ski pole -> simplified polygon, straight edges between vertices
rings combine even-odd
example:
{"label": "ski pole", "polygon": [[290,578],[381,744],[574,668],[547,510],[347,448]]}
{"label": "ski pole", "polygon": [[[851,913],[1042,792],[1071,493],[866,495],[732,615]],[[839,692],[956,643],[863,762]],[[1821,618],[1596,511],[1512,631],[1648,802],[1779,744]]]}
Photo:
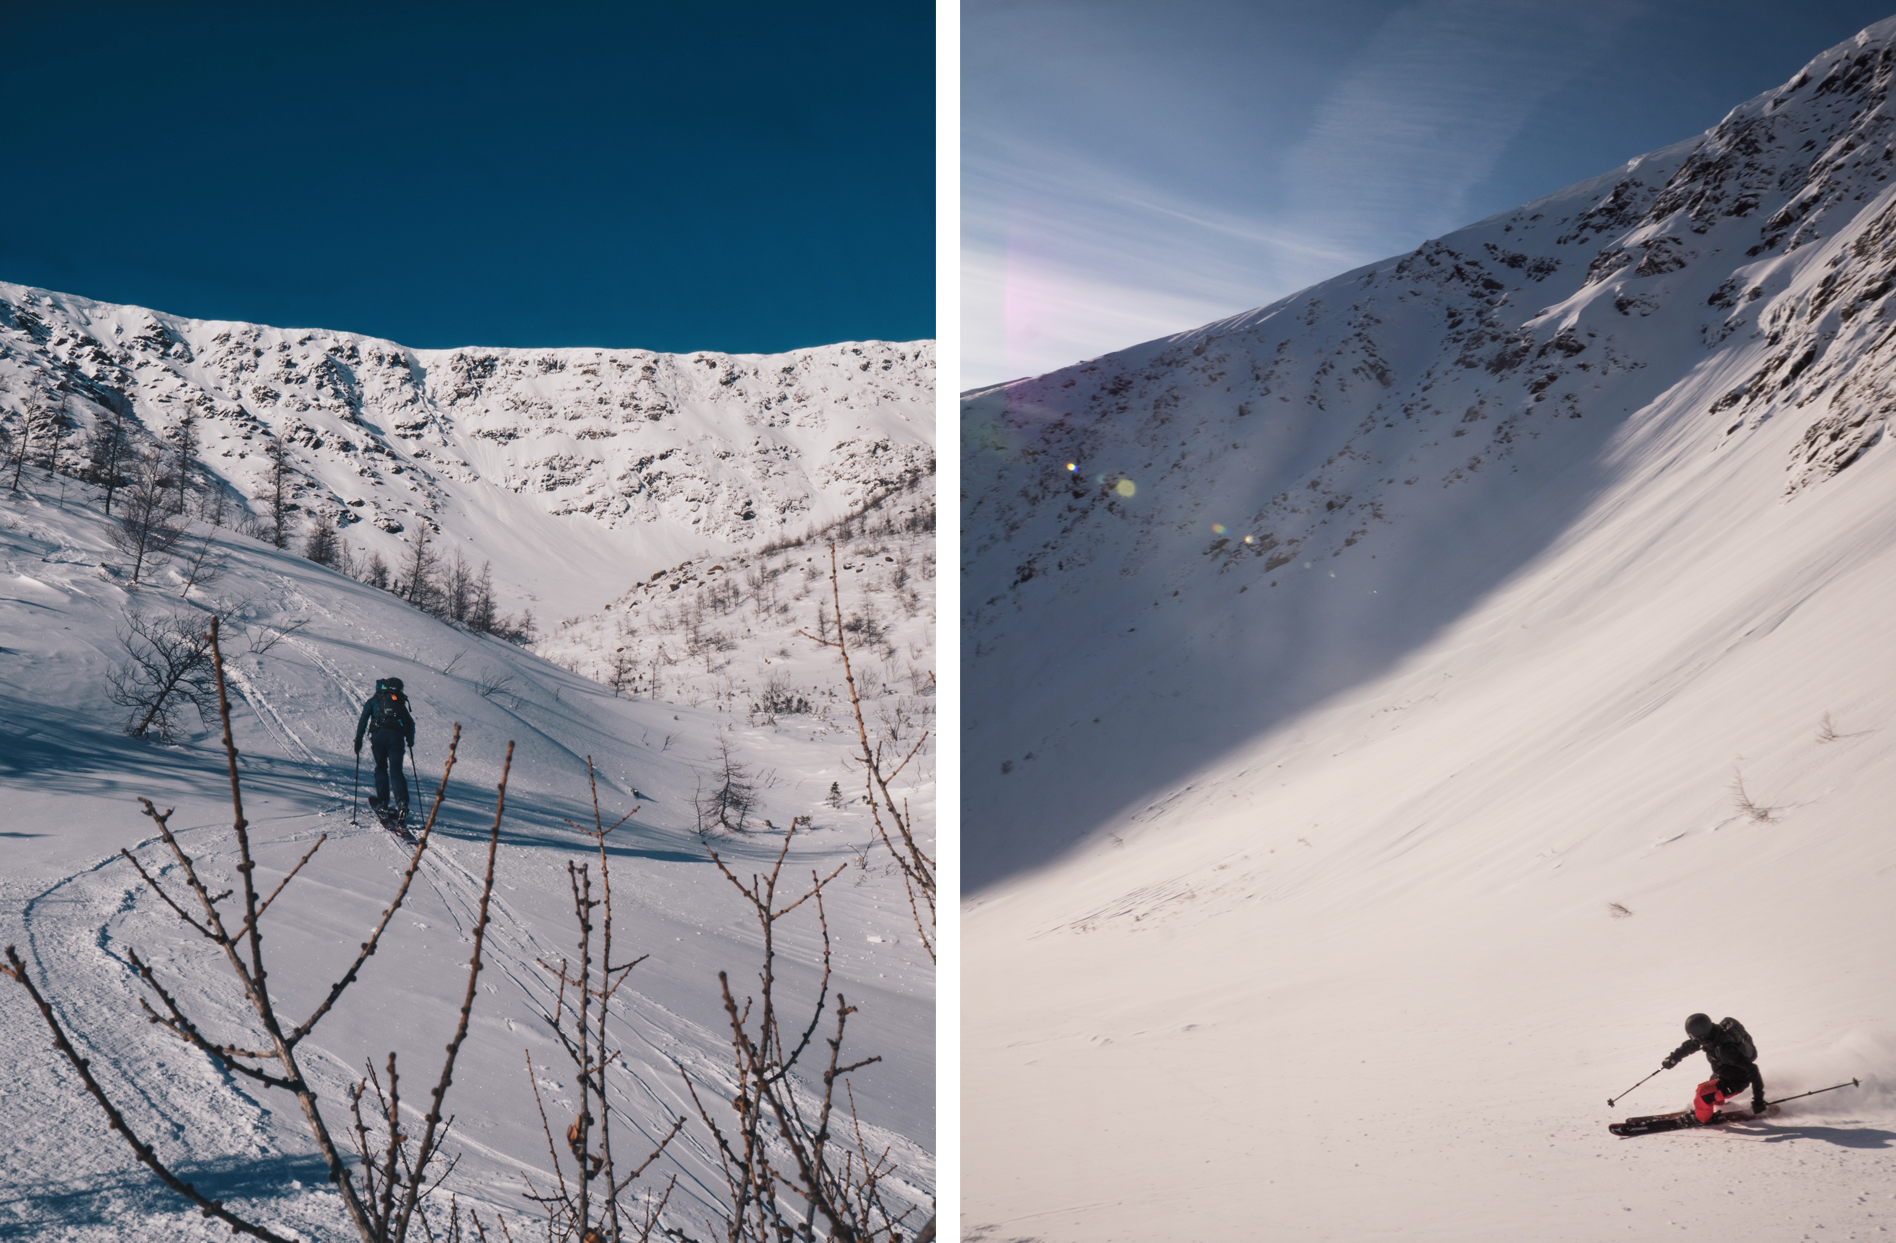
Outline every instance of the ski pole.
{"label": "ski pole", "polygon": [[1860,1086],[1860,1082],[1854,1078],[1847,1083],[1841,1083],[1837,1085],[1767,1102],[1767,1105],[1776,1105],[1784,1102],[1839,1089],[1845,1087]]}
{"label": "ski pole", "polygon": [[1629,1094],[1638,1087],[1663,1071],[1666,1067],[1662,1066],[1659,1070],[1655,1071],[1614,1098],[1609,1098],[1607,1104],[1611,1107],[1615,1106],[1618,1100]]}

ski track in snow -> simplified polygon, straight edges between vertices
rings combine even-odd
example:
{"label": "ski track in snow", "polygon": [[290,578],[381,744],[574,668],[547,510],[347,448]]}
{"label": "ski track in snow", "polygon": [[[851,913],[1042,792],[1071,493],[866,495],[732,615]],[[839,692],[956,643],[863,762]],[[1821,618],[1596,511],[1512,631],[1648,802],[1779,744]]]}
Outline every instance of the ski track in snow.
{"label": "ski track in snow", "polygon": [[240,665],[233,663],[226,668],[226,678],[252,706],[279,740],[294,748],[306,762],[313,763],[318,761],[316,754],[300,739]]}

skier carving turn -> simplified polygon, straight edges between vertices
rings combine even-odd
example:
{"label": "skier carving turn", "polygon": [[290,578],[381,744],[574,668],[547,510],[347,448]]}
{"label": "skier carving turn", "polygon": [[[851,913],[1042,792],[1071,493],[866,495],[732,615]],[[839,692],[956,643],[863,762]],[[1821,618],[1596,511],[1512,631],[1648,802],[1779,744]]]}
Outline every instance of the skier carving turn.
{"label": "skier carving turn", "polygon": [[369,800],[371,809],[382,823],[398,830],[405,828],[409,804],[409,792],[403,769],[404,747],[412,751],[416,730],[400,678],[390,677],[377,680],[374,692],[362,709],[354,742],[355,754],[360,755],[365,732],[369,733],[374,761],[374,793]]}
{"label": "skier carving turn", "polygon": [[1663,1069],[1672,1069],[1693,1052],[1704,1051],[1710,1064],[1712,1077],[1699,1085],[1694,1094],[1693,1116],[1700,1125],[1710,1122],[1723,1102],[1742,1093],[1747,1085],[1752,1089],[1752,1113],[1762,1115],[1766,1110],[1764,1086],[1756,1062],[1757,1052],[1754,1042],[1738,1020],[1728,1017],[1716,1024],[1705,1013],[1694,1013],[1684,1023],[1689,1038],[1662,1061]]}

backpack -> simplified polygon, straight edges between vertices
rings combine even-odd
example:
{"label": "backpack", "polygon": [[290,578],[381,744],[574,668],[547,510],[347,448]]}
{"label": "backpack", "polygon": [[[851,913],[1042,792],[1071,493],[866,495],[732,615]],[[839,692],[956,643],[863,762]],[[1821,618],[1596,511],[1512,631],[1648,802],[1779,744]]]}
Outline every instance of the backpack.
{"label": "backpack", "polygon": [[1756,1062],[1757,1051],[1754,1041],[1740,1022],[1733,1017],[1726,1017],[1719,1025],[1729,1036],[1733,1037],[1736,1043],[1742,1050],[1746,1061]]}
{"label": "backpack", "polygon": [[375,730],[405,730],[401,709],[403,702],[402,682],[398,677],[377,680],[374,698],[374,707],[371,717],[371,728]]}

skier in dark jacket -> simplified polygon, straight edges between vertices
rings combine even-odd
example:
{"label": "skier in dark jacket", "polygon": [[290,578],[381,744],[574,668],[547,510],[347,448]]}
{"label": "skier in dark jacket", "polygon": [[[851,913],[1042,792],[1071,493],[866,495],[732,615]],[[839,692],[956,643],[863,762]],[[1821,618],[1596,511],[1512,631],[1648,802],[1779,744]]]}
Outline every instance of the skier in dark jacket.
{"label": "skier in dark jacket", "polygon": [[1705,1013],[1695,1013],[1686,1020],[1685,1027],[1689,1038],[1663,1060],[1662,1067],[1669,1070],[1695,1051],[1704,1051],[1710,1064],[1712,1077],[1699,1085],[1694,1094],[1693,1116],[1701,1124],[1708,1122],[1723,1102],[1742,1093],[1746,1086],[1752,1087],[1752,1113],[1763,1114],[1766,1108],[1763,1082],[1756,1063],[1755,1047],[1743,1026],[1730,1017],[1716,1024]]}
{"label": "skier in dark jacket", "polygon": [[[360,755],[364,733],[369,731],[374,761],[374,794],[370,800],[371,809],[380,817],[394,820],[398,825],[406,822],[409,794],[403,768],[404,746],[412,751],[416,729],[399,677],[378,679],[374,693],[363,707],[354,741],[355,754]],[[391,786],[395,801],[390,804]]]}

